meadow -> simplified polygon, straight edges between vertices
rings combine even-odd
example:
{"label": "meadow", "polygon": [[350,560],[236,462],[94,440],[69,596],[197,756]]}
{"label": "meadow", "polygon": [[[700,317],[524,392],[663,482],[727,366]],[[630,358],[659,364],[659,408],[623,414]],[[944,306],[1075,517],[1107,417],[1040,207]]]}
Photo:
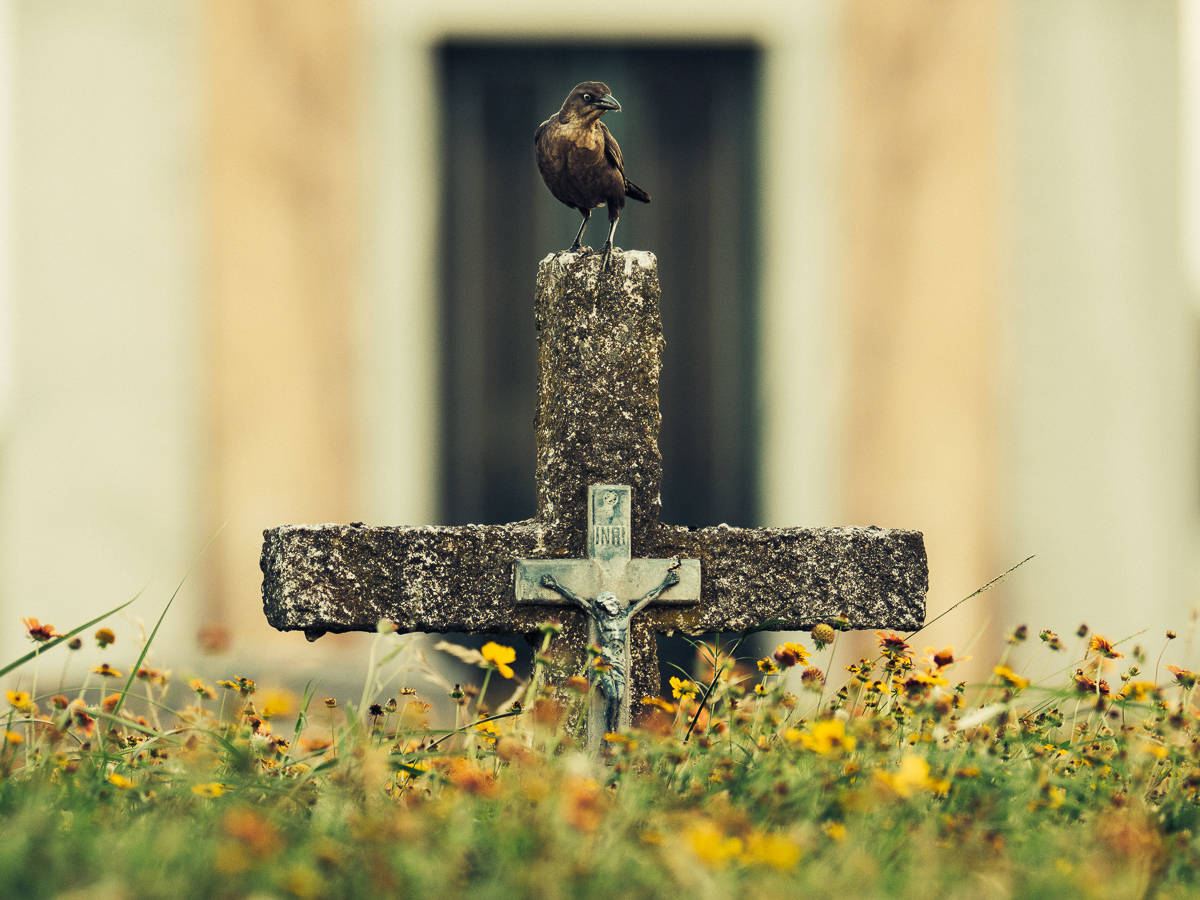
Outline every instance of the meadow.
{"label": "meadow", "polygon": [[[555,665],[555,622],[544,624],[531,677],[515,678],[512,647],[495,640],[479,650],[438,645],[478,670],[479,685],[450,685],[429,663],[415,638],[381,622],[357,704],[306,690],[300,695],[235,675],[219,682],[179,684],[147,654],[154,639],[114,634],[100,618],[63,634],[33,618],[23,621],[34,648],[0,672],[29,686],[8,691],[0,763],[0,897],[77,900],[411,897],[547,898],[706,897],[1200,897],[1200,734],[1193,700],[1198,674],[1168,663],[1182,642],[1169,632],[1152,650],[1080,630],[1067,636],[1016,628],[983,685],[957,681],[955,648],[920,647],[916,637],[879,632],[873,656],[834,672],[825,664],[846,623],[819,624],[804,643],[782,643],[760,658],[743,658],[744,635],[698,647],[704,662],[694,677],[672,676],[670,696],[643,701],[637,727],[608,737],[598,756],[585,753],[576,734],[590,686],[582,671],[564,684],[548,685],[543,674]],[[61,654],[95,653],[88,681],[69,690],[43,689]],[[429,693],[449,693],[458,715],[453,727],[430,728]],[[1009,666],[1011,650],[1030,659],[1020,672]],[[1054,674],[1035,683],[1027,673],[1040,666]]]}

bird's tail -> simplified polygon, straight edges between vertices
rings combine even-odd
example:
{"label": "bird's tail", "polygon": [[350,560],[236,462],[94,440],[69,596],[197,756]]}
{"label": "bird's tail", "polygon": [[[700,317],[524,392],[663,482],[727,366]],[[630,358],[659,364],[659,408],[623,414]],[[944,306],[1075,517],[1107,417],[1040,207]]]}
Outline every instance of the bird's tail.
{"label": "bird's tail", "polygon": [[648,193],[632,182],[626,179],[625,184],[625,193],[627,198],[631,198],[646,203],[651,203],[651,198]]}

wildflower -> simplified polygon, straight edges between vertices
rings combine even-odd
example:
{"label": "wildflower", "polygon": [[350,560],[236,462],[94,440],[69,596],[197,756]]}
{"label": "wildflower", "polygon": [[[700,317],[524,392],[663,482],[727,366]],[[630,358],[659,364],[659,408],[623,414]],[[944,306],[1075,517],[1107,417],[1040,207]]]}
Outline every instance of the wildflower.
{"label": "wildflower", "polygon": [[100,649],[104,649],[115,643],[115,635],[113,631],[106,626],[97,630],[94,635]]}
{"label": "wildflower", "polygon": [[[273,855],[283,848],[284,842],[279,832],[271,822],[254,810],[243,808],[229,810],[222,822],[222,826],[227,835],[257,858],[265,858]],[[223,792],[225,786],[219,785]]]}
{"label": "wildflower", "polygon": [[681,699],[694,696],[698,691],[697,685],[692,681],[671,676],[670,683],[674,699]]}
{"label": "wildflower", "polygon": [[1173,640],[1177,638],[1177,633],[1171,629],[1166,632],[1166,637],[1168,641]]}
{"label": "wildflower", "polygon": [[288,717],[294,715],[298,707],[298,700],[292,692],[280,689],[267,689],[260,696],[260,714],[263,719],[269,720],[273,718]]}
{"label": "wildflower", "polygon": [[18,709],[22,709],[28,707],[31,702],[31,695],[26,691],[16,691],[10,690],[5,693],[9,704]]}
{"label": "wildflower", "polygon": [[469,793],[485,797],[496,795],[498,788],[495,779],[476,764],[466,759],[458,758],[451,761],[446,777],[451,784]]}
{"label": "wildflower", "polygon": [[374,718],[380,718],[384,716],[384,710],[381,704],[375,703],[369,704],[368,711],[369,715]]}
{"label": "wildflower", "polygon": [[1084,694],[1098,694],[1101,696],[1108,696],[1110,693],[1110,688],[1106,681],[1102,679],[1098,682],[1085,675],[1081,669],[1077,669],[1072,678],[1077,691]]}
{"label": "wildflower", "polygon": [[559,635],[562,631],[562,627],[561,623],[555,620],[549,620],[538,625],[538,631],[547,637],[551,638]]}
{"label": "wildflower", "polygon": [[116,708],[122,697],[122,694],[118,693],[114,693],[105,698],[102,702],[101,707],[105,712],[112,713]]}
{"label": "wildflower", "polygon": [[740,838],[733,836],[726,836],[723,831],[710,821],[703,821],[688,828],[687,837],[696,856],[708,867],[714,869],[722,869],[733,859],[742,854],[743,844]]}
{"label": "wildflower", "polygon": [[784,871],[794,868],[801,858],[800,848],[795,842],[777,834],[769,834],[755,833],[750,836],[746,846],[745,857],[748,862],[767,865],[780,871]]}
{"label": "wildflower", "polygon": [[326,698],[324,701],[324,705],[331,710],[336,708],[338,704],[336,698]]}
{"label": "wildflower", "polygon": [[787,740],[800,743],[806,748],[820,755],[827,755],[836,750],[851,752],[855,749],[857,739],[846,734],[844,723],[836,719],[817,722],[809,732],[801,732],[794,734],[795,729],[789,729],[784,736]]}
{"label": "wildflower", "polygon": [[819,691],[824,686],[825,678],[823,671],[817,667],[809,667],[804,669],[801,675],[801,682],[805,687],[815,691]]}
{"label": "wildflower", "polygon": [[65,710],[68,706],[70,701],[65,695],[57,694],[50,698],[50,702],[57,710]]}
{"label": "wildflower", "polygon": [[776,647],[772,657],[784,668],[791,668],[797,665],[806,664],[810,656],[809,652],[803,645],[793,642],[788,642]]}
{"label": "wildflower", "polygon": [[213,699],[215,696],[213,689],[207,686],[199,679],[191,679],[188,683],[190,689],[200,697],[206,699]]}
{"label": "wildflower", "polygon": [[1006,641],[1011,644],[1022,643],[1028,638],[1028,627],[1023,624],[1018,626],[1006,637]]}
{"label": "wildflower", "polygon": [[606,798],[598,782],[592,779],[575,776],[567,779],[564,786],[564,804],[562,813],[568,824],[580,831],[589,832],[595,831],[602,821],[606,802]]}
{"label": "wildflower", "polygon": [[24,737],[18,733],[9,731],[5,731],[4,736],[7,743],[16,745],[24,742]]}
{"label": "wildflower", "polygon": [[1086,623],[1082,623],[1079,627],[1076,632],[1077,637],[1082,638],[1086,637],[1089,632],[1089,628]]}
{"label": "wildflower", "polygon": [[768,658],[763,658],[758,661],[757,666],[760,671],[767,675],[773,675],[778,674],[779,669],[772,659]]}
{"label": "wildflower", "polygon": [[1064,646],[1056,633],[1049,630],[1043,630],[1039,632],[1039,638],[1044,642],[1048,644],[1050,649],[1054,651],[1060,651],[1064,649]]}
{"label": "wildflower", "polygon": [[389,714],[395,713],[398,709],[398,703],[395,697],[387,699],[389,700],[384,704],[384,711]]}
{"label": "wildflower", "polygon": [[996,666],[994,669],[994,674],[999,677],[1002,684],[1007,687],[1017,690],[1021,690],[1029,686],[1029,680],[1024,678],[1016,673],[1008,666]]}
{"label": "wildflower", "polygon": [[192,786],[191,790],[195,795],[206,798],[213,798],[218,797],[225,793],[227,789],[225,785],[219,782],[212,782],[208,783],[198,784]]}
{"label": "wildflower", "polygon": [[1120,694],[1120,696],[1126,699],[1131,699],[1138,702],[1142,702],[1153,698],[1158,689],[1154,682],[1139,680],[1132,680],[1125,685]]}
{"label": "wildflower", "polygon": [[41,624],[37,618],[30,618],[22,618],[22,622],[26,628],[29,636],[35,643],[44,643],[58,637],[63,636],[54,631],[54,627],[49,624]]}
{"label": "wildflower", "polygon": [[902,683],[901,687],[907,697],[912,701],[926,696],[932,687],[942,685],[947,685],[948,681],[936,672],[918,671],[910,673]]}
{"label": "wildflower", "polygon": [[256,685],[253,680],[240,676],[235,676],[234,681],[220,680],[216,683],[228,690],[236,690],[243,696],[248,696],[256,691]]}
{"label": "wildflower", "polygon": [[676,706],[661,698],[655,697],[646,697],[641,700],[642,705],[654,706],[669,714],[674,714],[677,708]]}
{"label": "wildflower", "polygon": [[1186,689],[1190,689],[1194,687],[1200,677],[1197,673],[1173,665],[1169,665],[1165,667],[1174,677],[1176,682]]}
{"label": "wildflower", "polygon": [[122,672],[113,668],[106,662],[92,668],[93,672],[106,678],[115,677],[117,678],[122,677]]}
{"label": "wildflower", "polygon": [[880,648],[883,653],[894,657],[907,655],[912,647],[898,635],[892,632],[877,631],[876,634]]}
{"label": "wildflower", "polygon": [[947,782],[929,778],[930,767],[928,761],[917,753],[909,753],[904,756],[897,771],[893,773],[876,769],[876,777],[880,782],[888,787],[899,797],[910,798],[916,790],[929,790],[943,794],[949,787]]}
{"label": "wildflower", "polygon": [[127,789],[133,786],[134,782],[130,779],[118,773],[114,772],[108,776],[107,781],[122,789]]}
{"label": "wildflower", "polygon": [[1092,636],[1089,646],[1090,651],[1095,652],[1106,658],[1110,659],[1121,658],[1124,654],[1116,650],[1110,642],[1098,634]]}
{"label": "wildflower", "polygon": [[492,664],[505,679],[510,679],[514,677],[514,672],[509,664],[516,660],[516,652],[514,648],[501,645],[494,642],[488,642],[481,648],[480,652],[485,661]]}
{"label": "wildflower", "polygon": [[847,836],[847,830],[843,824],[839,822],[829,822],[824,825],[822,830],[833,840],[837,843],[843,843]]}
{"label": "wildflower", "polygon": [[822,623],[813,627],[810,634],[818,651],[822,650],[834,641],[836,634],[833,627],[826,623]]}
{"label": "wildflower", "polygon": [[947,668],[955,663],[964,662],[972,658],[970,656],[958,658],[955,657],[953,646],[948,646],[938,650],[932,647],[925,648],[925,652],[927,660],[933,667],[939,670]]}
{"label": "wildflower", "polygon": [[499,735],[499,731],[494,721],[487,721],[479,723],[474,726],[475,730],[481,734],[485,740],[495,741]]}
{"label": "wildflower", "polygon": [[77,650],[81,649],[83,644],[82,639],[78,637],[74,637],[68,642],[67,646],[72,650]]}

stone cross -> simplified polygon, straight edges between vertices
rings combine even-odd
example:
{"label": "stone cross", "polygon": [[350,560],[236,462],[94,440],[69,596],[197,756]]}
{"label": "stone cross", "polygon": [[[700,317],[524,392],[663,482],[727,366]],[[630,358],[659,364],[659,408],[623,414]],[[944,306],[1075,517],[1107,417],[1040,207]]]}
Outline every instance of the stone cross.
{"label": "stone cross", "polygon": [[[262,557],[264,610],[270,624],[281,630],[302,630],[312,640],[327,632],[372,631],[385,618],[404,631],[531,634],[549,617],[559,618],[565,627],[556,644],[577,664],[583,660],[594,622],[564,594],[547,586],[542,577],[562,578],[561,588],[591,600],[610,590],[626,605],[657,587],[678,560],[679,584],[668,585],[629,624],[625,696],[633,705],[660,692],[655,634],[738,632],[771,620],[779,630],[800,630],[844,616],[853,628],[917,629],[924,620],[928,575],[922,534],[874,527],[790,528],[681,527],[661,524],[658,382],[663,348],[656,258],[651,253],[614,251],[608,272],[601,276],[599,257],[565,253],[548,256],[539,266],[535,304],[540,368],[535,426],[537,511],[533,519],[509,524],[449,526],[286,525],[265,530]],[[591,487],[621,491],[618,522],[596,524]]]}

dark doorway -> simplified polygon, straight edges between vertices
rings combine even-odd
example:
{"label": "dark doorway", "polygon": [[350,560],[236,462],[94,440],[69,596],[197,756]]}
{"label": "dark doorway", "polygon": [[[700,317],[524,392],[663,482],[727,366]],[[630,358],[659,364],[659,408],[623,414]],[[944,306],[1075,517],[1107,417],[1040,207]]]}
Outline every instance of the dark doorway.
{"label": "dark doorway", "polygon": [[[676,525],[758,525],[756,335],[759,206],[757,112],[759,51],[748,45],[605,46],[450,42],[441,49],[442,171],[442,522],[502,523],[532,517],[535,505],[533,424],[536,382],[536,336],[533,325],[533,292],[538,260],[571,244],[580,216],[553,199],[540,180],[532,154],[535,126],[556,112],[573,85],[586,80],[605,81],[624,108],[604,119],[622,146],[628,176],[652,194],[652,205],[628,204],[615,240],[620,247],[651,250],[658,256],[666,350],[660,387],[663,521]],[[606,219],[601,210],[590,226],[585,242],[598,249],[605,239]]]}

